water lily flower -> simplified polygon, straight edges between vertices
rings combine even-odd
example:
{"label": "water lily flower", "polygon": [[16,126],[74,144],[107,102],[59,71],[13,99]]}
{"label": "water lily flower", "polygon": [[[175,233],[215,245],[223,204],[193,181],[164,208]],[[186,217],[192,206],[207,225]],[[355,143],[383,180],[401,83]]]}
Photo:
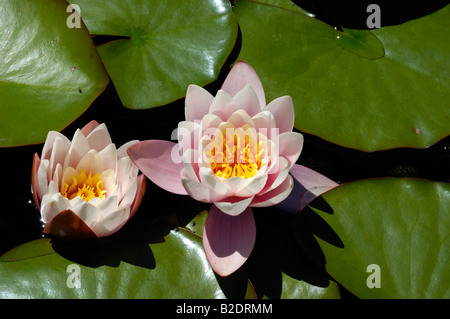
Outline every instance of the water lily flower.
{"label": "water lily flower", "polygon": [[116,232],[134,215],[140,204],[145,191],[146,181],[144,174],[138,175],[138,169],[129,158],[126,149],[139,141],[131,141],[118,148],[112,143],[110,135],[105,124],[100,124],[93,120],[81,129],[77,129],[71,141],[61,133],[53,131],[49,131],[40,158],[36,152],[33,159],[32,174],[32,191],[34,202],[40,211],[42,220],[45,224],[44,233],[69,240],[81,240],[108,236]]}
{"label": "water lily flower", "polygon": [[[204,226],[203,243],[206,256],[214,271],[223,277],[229,275],[239,268],[249,256],[254,246],[256,238],[256,228],[252,208],[272,206],[284,201],[291,193],[296,183],[292,175],[301,178],[302,171],[313,172],[310,176],[308,188],[304,188],[300,193],[296,192],[298,204],[290,205],[290,209],[299,211],[301,198],[310,201],[314,196],[305,197],[305,193],[318,194],[310,191],[319,187],[321,191],[336,184],[324,177],[326,183],[314,183],[314,173],[320,175],[296,163],[303,146],[303,136],[297,132],[293,132],[294,116],[293,102],[290,96],[284,96],[271,101],[267,106],[262,84],[254,69],[244,61],[238,61],[231,70],[215,97],[201,87],[192,84],[188,87],[185,102],[185,120],[179,123],[177,133],[178,143],[156,140],[149,140],[134,144],[128,150],[129,156],[142,172],[153,182],[164,189],[177,194],[189,195],[199,201],[213,204],[209,212]],[[289,174],[293,168],[296,174]]]}

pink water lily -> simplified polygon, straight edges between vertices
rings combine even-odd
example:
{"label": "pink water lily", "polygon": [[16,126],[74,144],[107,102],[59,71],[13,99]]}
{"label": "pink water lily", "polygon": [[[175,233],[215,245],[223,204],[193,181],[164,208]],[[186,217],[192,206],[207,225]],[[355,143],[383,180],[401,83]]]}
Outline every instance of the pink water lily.
{"label": "pink water lily", "polygon": [[[149,179],[162,188],[177,194],[188,195],[201,202],[213,203],[204,226],[203,243],[207,258],[215,272],[222,276],[230,275],[244,263],[253,249],[256,238],[256,231],[253,208],[272,206],[284,201],[294,189],[294,179],[289,172],[294,169],[296,179],[301,183],[301,170],[309,171],[308,185],[299,196],[309,200],[319,193],[310,190],[319,188],[321,192],[337,185],[321,175],[296,164],[303,146],[303,136],[297,132],[293,132],[294,116],[293,102],[290,96],[284,96],[271,101],[267,106],[262,84],[254,69],[246,62],[240,61],[235,64],[215,97],[204,89],[196,85],[189,85],[185,100],[185,121],[179,122],[177,134],[178,143],[156,140],[149,140],[134,144],[128,150],[129,155],[136,165]],[[314,173],[323,178],[317,184],[314,180]],[[305,198],[306,193],[315,195]]]}
{"label": "pink water lily", "polygon": [[112,143],[110,135],[105,124],[100,124],[93,120],[81,129],[77,129],[71,141],[61,133],[54,131],[49,132],[40,157],[35,153],[32,168],[32,190],[34,202],[40,211],[42,220],[45,224],[44,232],[53,236],[70,240],[81,240],[108,236],[116,232],[134,215],[140,204],[145,191],[146,181],[144,174],[138,175],[139,170],[129,158],[126,149],[139,141],[131,141],[118,148]]}

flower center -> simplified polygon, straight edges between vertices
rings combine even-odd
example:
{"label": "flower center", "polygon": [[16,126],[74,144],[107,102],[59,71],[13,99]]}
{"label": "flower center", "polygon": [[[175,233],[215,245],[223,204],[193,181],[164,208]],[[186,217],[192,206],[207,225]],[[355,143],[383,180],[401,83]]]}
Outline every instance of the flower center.
{"label": "flower center", "polygon": [[255,138],[253,138],[247,134],[245,134],[243,130],[236,130],[232,129],[233,133],[231,135],[228,128],[225,138],[223,133],[219,133],[219,139],[217,136],[213,136],[211,142],[205,150],[206,155],[211,165],[212,170],[215,175],[226,179],[232,177],[236,176],[247,179],[254,176],[263,164],[263,160],[261,160],[261,155],[264,151],[261,149],[262,141],[257,143]]}
{"label": "flower center", "polygon": [[104,199],[106,191],[101,188],[102,181],[98,172],[93,177],[91,171],[89,171],[89,175],[86,175],[84,168],[79,175],[72,175],[72,181],[71,185],[65,182],[63,188],[62,195],[70,200],[78,196],[87,202],[91,199],[95,197],[102,199]]}

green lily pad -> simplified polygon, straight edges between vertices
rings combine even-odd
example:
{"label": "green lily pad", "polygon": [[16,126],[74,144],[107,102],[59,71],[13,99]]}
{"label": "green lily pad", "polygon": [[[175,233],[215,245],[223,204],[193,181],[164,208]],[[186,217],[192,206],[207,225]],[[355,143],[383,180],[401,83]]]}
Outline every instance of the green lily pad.
{"label": "green lily pad", "polygon": [[361,181],[345,184],[326,193],[310,204],[310,210],[303,211],[292,224],[297,240],[304,246],[309,247],[309,253],[320,260],[312,242],[306,234],[306,229],[317,238],[322,252],[328,273],[351,292],[361,298],[400,298],[404,299],[429,298],[450,298],[450,272],[448,266],[450,255],[450,184],[411,179],[397,179],[388,178]]}
{"label": "green lily pad", "polygon": [[[0,270],[2,277],[0,284],[0,298],[9,298],[115,298],[225,298],[207,261],[199,237],[182,230],[177,230],[164,237],[164,241],[147,245],[135,241],[129,242],[117,242],[113,245],[104,244],[78,245],[56,245],[46,238],[29,242],[10,251],[0,258]],[[77,288],[76,283],[74,268],[78,268],[79,284]]]}
{"label": "green lily pad", "polygon": [[205,85],[215,80],[232,49],[237,37],[237,22],[228,0],[217,0],[198,1],[192,0],[182,1],[102,0],[96,1],[78,0],[73,2],[80,6],[81,15],[91,33],[97,35],[118,36],[122,38],[98,46],[99,52],[123,105],[132,109],[142,109],[167,104],[185,96],[189,84]]}
{"label": "green lily pad", "polygon": [[60,131],[81,115],[105,88],[109,79],[88,32],[80,18],[73,15],[66,2],[62,0],[37,1],[27,0],[20,1],[6,0],[0,3],[0,87],[0,147],[6,147],[40,143],[44,141],[49,130]]}
{"label": "green lily pad", "polygon": [[295,127],[304,132],[312,134],[339,145],[365,151],[374,151],[401,147],[422,148],[427,147],[450,134],[449,119],[450,82],[448,53],[450,49],[450,41],[443,41],[446,37],[446,31],[450,26],[450,5],[427,16],[398,25],[371,30],[356,30],[346,29],[340,31],[314,18],[290,9],[286,1],[254,1],[240,0],[235,2],[235,10],[242,34],[242,47],[238,59],[244,59],[253,66],[260,77],[269,101],[283,95],[293,96],[295,111]]}

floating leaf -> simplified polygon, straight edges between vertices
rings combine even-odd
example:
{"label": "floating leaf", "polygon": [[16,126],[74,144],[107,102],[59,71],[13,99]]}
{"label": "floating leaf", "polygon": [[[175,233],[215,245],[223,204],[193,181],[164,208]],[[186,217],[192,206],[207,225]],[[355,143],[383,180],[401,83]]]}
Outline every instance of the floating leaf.
{"label": "floating leaf", "polygon": [[39,1],[25,0],[19,1],[5,0],[0,2],[0,90],[0,147],[5,147],[39,143],[44,141],[49,130],[61,130],[82,114],[107,85],[108,77],[89,34],[79,16],[68,8],[67,2],[60,0]]}
{"label": "floating leaf", "polygon": [[244,59],[253,66],[260,77],[269,101],[284,94],[293,96],[295,111],[295,127],[304,132],[312,134],[339,145],[365,151],[373,151],[401,147],[422,148],[427,147],[450,134],[450,128],[448,124],[450,92],[449,62],[450,42],[443,40],[450,25],[450,5],[427,16],[398,25],[372,30],[356,30],[346,29],[340,31],[314,18],[290,9],[286,1],[254,1],[240,0],[235,2],[235,10],[242,34],[242,47],[238,59]]}
{"label": "floating leaf", "polygon": [[121,38],[98,46],[99,52],[123,105],[133,109],[140,109],[163,105],[185,96],[188,85],[192,83],[203,86],[215,80],[233,47],[237,36],[237,23],[229,2],[225,0],[189,1],[176,1],[102,0],[96,1],[78,0],[73,2],[78,4],[83,18],[91,34],[98,35],[115,36]]}
{"label": "floating leaf", "polygon": [[[111,243],[75,245],[54,244],[49,238],[41,239],[24,244],[3,255],[0,259],[0,270],[2,277],[0,284],[0,298],[225,298],[207,261],[199,237],[183,230],[173,231],[165,237],[163,242],[147,245],[135,240]],[[73,287],[76,278],[69,277],[75,273],[68,266],[72,264],[79,268],[79,287]]]}
{"label": "floating leaf", "polygon": [[[297,218],[292,226],[299,242],[305,247],[309,247],[309,253],[322,263],[326,262],[326,268],[329,274],[355,295],[361,298],[450,298],[450,272],[448,266],[450,255],[450,213],[450,184],[432,182],[424,180],[386,178],[355,182],[342,185],[324,194],[309,205],[310,210],[303,211]],[[318,238],[320,247],[314,247],[310,237],[306,234],[307,230]],[[316,248],[322,249],[325,259],[321,261]]]}

